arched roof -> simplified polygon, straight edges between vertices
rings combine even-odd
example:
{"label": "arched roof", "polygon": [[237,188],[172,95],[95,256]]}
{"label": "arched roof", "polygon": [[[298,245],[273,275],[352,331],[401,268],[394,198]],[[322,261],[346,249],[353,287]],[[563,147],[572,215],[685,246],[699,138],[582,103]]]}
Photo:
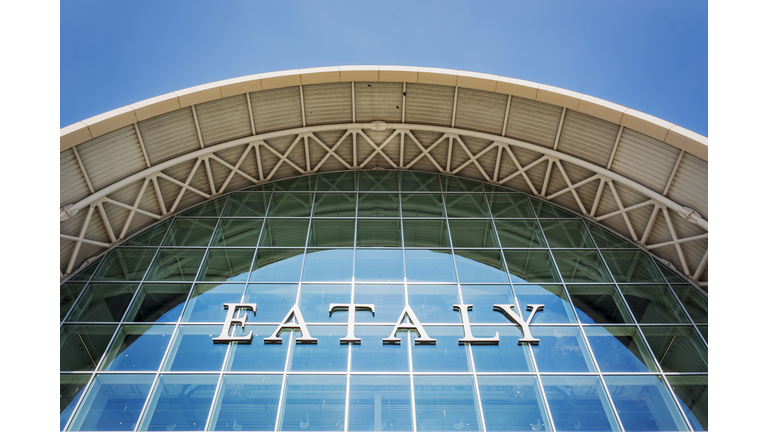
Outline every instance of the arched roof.
{"label": "arched roof", "polygon": [[89,260],[155,222],[208,199],[255,184],[316,172],[373,168],[430,171],[485,181],[541,197],[592,219],[642,246],[700,285],[706,287],[708,246],[707,202],[708,138],[646,114],[586,95],[541,84],[499,76],[444,69],[392,66],[344,66],[266,73],[221,81],[162,95],[87,119],[60,129],[60,274],[63,279]]}

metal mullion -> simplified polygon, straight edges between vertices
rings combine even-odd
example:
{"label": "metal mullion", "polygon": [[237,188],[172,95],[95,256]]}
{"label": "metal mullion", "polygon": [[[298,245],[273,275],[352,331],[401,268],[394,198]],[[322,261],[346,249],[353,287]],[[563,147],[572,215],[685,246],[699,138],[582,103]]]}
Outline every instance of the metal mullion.
{"label": "metal mullion", "polygon": [[[708,351],[708,344],[706,340],[700,332],[696,323],[692,318],[688,312],[687,309],[680,299],[675,291],[672,287],[668,280],[666,283],[668,290],[672,292],[672,294],[679,304],[687,317],[693,325],[696,332],[704,343]],[[661,273],[657,266],[655,260],[651,259],[655,269]],[[666,281],[666,277],[662,276]],[[690,286],[689,283],[685,285]],[[703,323],[707,325],[709,323]]]}
{"label": "metal mullion", "polygon": [[[411,409],[412,425],[412,431],[416,432],[417,425],[416,418],[416,408],[415,389],[413,367],[412,355],[411,336],[411,330],[407,330],[408,358],[409,369],[410,387],[411,404],[410,405]],[[406,305],[408,305],[407,290],[406,286]]]}
{"label": "metal mullion", "polygon": [[[289,345],[286,354],[286,358],[283,372],[282,373],[283,378],[281,388],[281,393],[277,408],[275,430],[278,431],[281,426],[283,416],[284,402],[287,391],[287,374],[290,363],[292,359],[293,345],[293,337],[295,330],[291,330],[289,337]],[[298,298],[299,292],[297,291],[297,302]]]}
{"label": "metal mullion", "polygon": [[133,429],[134,431],[138,429],[142,423],[143,418],[146,414],[147,409],[157,385],[159,378],[159,370],[155,375],[152,385],[147,393],[147,397],[140,413],[137,419],[135,427]]}
{"label": "metal mullion", "polygon": [[[215,389],[213,397],[212,402],[205,425],[204,430],[211,430],[211,425],[214,409],[218,403],[217,399],[222,387],[223,383],[223,374],[221,371],[219,374],[217,385]],[[232,343],[230,341],[227,351],[227,355],[229,354]],[[226,355],[224,364],[222,368],[226,365]]]}

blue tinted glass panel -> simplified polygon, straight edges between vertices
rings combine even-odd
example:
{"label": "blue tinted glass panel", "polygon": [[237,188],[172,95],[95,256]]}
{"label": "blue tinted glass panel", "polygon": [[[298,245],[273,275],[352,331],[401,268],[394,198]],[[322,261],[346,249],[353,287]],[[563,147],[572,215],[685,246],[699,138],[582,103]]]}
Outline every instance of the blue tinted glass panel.
{"label": "blue tinted glass panel", "polygon": [[282,383],[282,377],[278,375],[224,375],[217,401],[212,414],[211,430],[239,430],[274,431],[277,419],[277,411]]}
{"label": "blue tinted glass panel", "polygon": [[[467,313],[471,323],[506,323],[510,321],[501,313],[494,311],[494,304],[516,304],[510,284],[505,285],[461,285],[461,291],[464,304],[470,304],[474,307]],[[515,310],[519,310],[516,305]]]}
{"label": "blue tinted glass panel", "polygon": [[245,286],[244,284],[196,284],[191,294],[182,318],[182,322],[224,322],[227,312],[223,305],[225,303],[240,303]]}
{"label": "blue tinted glass panel", "polygon": [[588,326],[584,330],[601,372],[659,372],[650,353],[636,327],[608,327]]}
{"label": "blue tinted glass panel", "polygon": [[453,310],[453,304],[460,304],[457,285],[409,285],[408,290],[408,303],[416,315],[417,319],[423,323],[461,323],[461,317],[459,312]]}
{"label": "blue tinted glass panel", "polygon": [[244,342],[231,342],[231,348],[225,368],[228,371],[285,371],[286,358],[291,341],[291,332],[287,331],[281,333],[282,343],[264,343],[264,338],[270,337],[278,326],[246,325],[245,329],[239,326],[234,326],[233,336],[245,336],[252,331],[253,335],[250,343]]}
{"label": "blue tinted glass panel", "polygon": [[454,268],[453,257],[449,250],[405,250],[406,268],[406,275],[408,282],[456,282],[456,273]]}
{"label": "blue tinted glass panel", "polygon": [[500,250],[456,250],[454,251],[459,281],[462,283],[509,282],[502,259]]}
{"label": "blue tinted glass panel", "polygon": [[255,303],[258,305],[255,319],[252,321],[259,322],[281,322],[285,317],[297,300],[298,284],[249,284],[245,294],[245,303]]}
{"label": "blue tinted glass panel", "polygon": [[399,344],[386,344],[381,341],[390,335],[395,326],[355,326],[355,336],[361,339],[361,343],[352,345],[351,371],[356,372],[408,372],[408,358],[407,335],[403,332],[398,332],[397,336],[404,340]]}
{"label": "blue tinted glass panel", "polygon": [[108,375],[97,375],[89,389],[68,430],[79,431],[127,431],[134,430],[139,416],[147,398],[155,375],[133,374],[129,375],[112,374]]}
{"label": "blue tinted glass panel", "polygon": [[626,431],[681,431],[688,430],[683,418],[670,393],[660,376],[605,376],[604,378],[610,395]]}
{"label": "blue tinted glass panel", "polygon": [[140,289],[130,309],[125,318],[126,321],[143,322],[174,322],[178,321],[183,309],[192,284],[143,284]]}
{"label": "blue tinted glass panel", "polygon": [[667,378],[675,395],[683,408],[684,413],[695,431],[701,431],[708,430],[708,377],[705,375],[689,375],[687,376],[668,376]]}
{"label": "blue tinted glass panel", "polygon": [[548,431],[552,430],[541,393],[535,376],[478,376],[478,383],[483,409],[486,431],[528,431],[535,430]]}
{"label": "blue tinted glass panel", "polygon": [[[346,388],[346,375],[289,375],[287,378],[284,405],[281,421],[278,430],[287,431],[301,431],[305,430],[320,431],[344,431]],[[322,409],[307,410],[307,407],[322,407]]]}
{"label": "blue tinted glass panel", "polygon": [[60,374],[60,430],[63,430],[72,414],[83,393],[91,375]]}
{"label": "blue tinted glass panel", "polygon": [[360,313],[356,316],[355,321],[361,323],[394,323],[401,313],[405,305],[404,285],[355,285],[354,290],[355,302],[363,304],[375,304],[375,316],[368,313]]}
{"label": "blue tinted glass panel", "polygon": [[413,376],[416,414],[417,431],[444,431],[451,430],[480,431],[480,417],[475,395],[474,383],[471,376]]}
{"label": "blue tinted glass panel", "polygon": [[540,372],[596,372],[585,343],[578,327],[531,327],[531,335],[541,341],[537,344],[532,344],[533,353]]}
{"label": "blue tinted glass panel", "polygon": [[560,285],[522,285],[514,284],[514,290],[521,307],[520,311],[523,318],[527,321],[532,311],[527,311],[527,305],[532,304],[543,304],[544,308],[535,313],[532,324],[557,323],[575,323],[576,319],[563,287]]}
{"label": "blue tinted glass panel", "polygon": [[315,285],[309,284],[303,284],[301,288],[299,303],[300,310],[305,322],[324,323],[331,322],[346,323],[348,319],[348,311],[341,309],[336,310],[330,315],[330,303],[345,304],[351,303],[351,285],[319,284]]}
{"label": "blue tinted glass panel", "polygon": [[200,270],[197,280],[212,281],[247,281],[254,255],[254,249],[220,249],[210,249]]}
{"label": "blue tinted glass panel", "polygon": [[519,343],[518,340],[523,337],[523,333],[518,326],[472,326],[472,332],[475,337],[489,338],[499,334],[499,345],[485,344],[475,344],[471,346],[476,372],[535,372],[528,345]]}
{"label": "blue tinted glass panel", "polygon": [[289,371],[299,371],[303,372],[312,371],[346,371],[347,365],[348,348],[340,342],[340,339],[346,336],[347,332],[346,326],[307,326],[311,337],[318,339],[316,343],[296,343],[293,347],[293,353]]}
{"label": "blue tinted glass panel", "polygon": [[159,369],[162,359],[171,340],[175,327],[171,325],[123,325],[118,332],[100,368],[101,370],[114,371],[155,371]]}
{"label": "blue tinted glass panel", "polygon": [[256,259],[250,277],[250,282],[298,282],[300,277],[301,269],[304,257],[303,250],[299,249],[258,249]]}
{"label": "blue tinted glass panel", "polygon": [[400,282],[404,280],[403,259],[403,254],[402,250],[362,249],[355,250],[355,281],[362,282]]}
{"label": "blue tinted glass panel", "polygon": [[180,325],[162,370],[175,371],[221,371],[227,348],[227,344],[215,344],[212,339],[220,334],[222,329],[222,325]]}
{"label": "blue tinted glass panel", "polygon": [[548,404],[557,430],[612,431],[620,431],[620,429],[603,386],[598,376],[542,376],[541,378]]}
{"label": "blue tinted glass panel", "polygon": [[420,337],[430,337],[436,339],[436,343],[428,344],[418,344],[414,342],[412,348],[413,368],[414,372],[470,372],[468,346],[457,342],[464,336],[462,327],[434,326],[425,326],[424,328],[428,334]]}
{"label": "blue tinted glass panel", "polygon": [[332,281],[352,281],[354,251],[351,249],[340,249],[318,250],[308,249],[306,255],[302,279],[305,282]]}
{"label": "blue tinted glass panel", "polygon": [[146,412],[138,430],[182,430],[187,431],[204,430],[218,380],[218,375],[161,375],[159,378]]}
{"label": "blue tinted glass panel", "polygon": [[374,376],[351,376],[350,388],[349,431],[412,431],[410,380],[407,376]]}

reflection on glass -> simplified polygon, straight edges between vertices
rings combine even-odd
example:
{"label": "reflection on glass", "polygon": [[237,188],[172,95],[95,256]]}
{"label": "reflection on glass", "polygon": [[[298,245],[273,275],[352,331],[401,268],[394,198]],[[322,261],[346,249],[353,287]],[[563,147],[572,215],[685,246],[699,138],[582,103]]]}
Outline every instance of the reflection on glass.
{"label": "reflection on glass", "polygon": [[244,189],[244,191],[261,192],[270,192],[272,191],[274,187],[274,183],[266,183],[264,184],[263,184]]}
{"label": "reflection on glass", "polygon": [[606,229],[591,222],[585,222],[596,243],[598,248],[634,248],[635,246],[631,243],[616,235]]}
{"label": "reflection on glass", "polygon": [[316,285],[308,284],[303,284],[301,288],[299,302],[299,308],[303,317],[305,322],[326,323],[331,322],[346,323],[348,318],[348,311],[340,309],[330,314],[330,303],[345,304],[351,303],[351,285],[321,284]]}
{"label": "reflection on glass", "polygon": [[475,337],[482,338],[489,338],[499,334],[499,345],[483,344],[473,344],[471,348],[476,372],[535,372],[528,345],[517,342],[524,335],[518,326],[472,326],[472,332]]}
{"label": "reflection on glass", "polygon": [[474,181],[455,177],[445,176],[441,176],[443,191],[448,192],[482,192],[482,183]]}
{"label": "reflection on glass", "polygon": [[450,247],[447,225],[445,220],[436,220],[426,219],[422,220],[404,219],[403,224],[405,247]]}
{"label": "reflection on glass", "polygon": [[[237,303],[241,300],[244,289],[244,284],[196,284],[191,294],[182,319],[183,322],[224,322],[227,312],[222,305],[225,303]],[[249,310],[248,314],[252,314]]]}
{"label": "reflection on glass", "polygon": [[97,281],[104,280],[131,281],[136,281],[141,280],[154,256],[157,249],[137,248],[122,248],[118,247],[107,254],[98,270],[91,280]]}
{"label": "reflection on glass", "polygon": [[269,209],[268,216],[273,217],[309,217],[311,213],[313,193],[273,193],[272,200]]}
{"label": "reflection on glass", "polygon": [[357,190],[357,171],[346,171],[342,172],[321,174],[318,176],[317,187],[317,191],[353,191]]}
{"label": "reflection on glass", "polygon": [[444,211],[442,195],[429,193],[425,194],[409,194],[405,193],[401,195],[402,209],[402,213],[403,217],[436,217],[434,218],[444,217]]}
{"label": "reflection on glass", "polygon": [[553,250],[552,253],[559,268],[561,274],[565,282],[612,282],[610,274],[596,251],[588,250],[577,251],[557,250]]}
{"label": "reflection on glass", "polygon": [[611,407],[609,401],[599,377],[595,376],[542,376],[541,378],[548,404],[557,430],[612,431],[621,431]]}
{"label": "reflection on glass", "polygon": [[134,430],[143,406],[146,400],[155,375],[137,374],[126,375],[116,374],[105,374],[96,376],[69,428],[74,431],[127,431]]}
{"label": "reflection on glass", "polygon": [[283,409],[278,430],[287,431],[300,431],[304,430],[323,431],[344,431],[345,404],[346,394],[346,375],[289,375],[287,378]]}
{"label": "reflection on glass", "polygon": [[180,325],[162,370],[169,371],[221,371],[227,348],[227,344],[216,344],[211,340],[221,333],[221,325]]}
{"label": "reflection on glass", "polygon": [[486,431],[528,431],[535,430],[548,431],[552,430],[541,393],[535,376],[478,376],[478,383],[483,409]]}
{"label": "reflection on glass", "polygon": [[[465,285],[460,286],[464,303],[473,305],[468,314],[471,323],[507,323],[510,321],[502,314],[494,310],[494,304],[516,304],[515,299],[509,284],[503,285]],[[515,306],[514,310],[519,312],[519,308]]]}
{"label": "reflection on glass", "polygon": [[90,375],[60,374],[60,430],[64,430],[65,425],[71,416],[75,407],[79,401],[83,391],[90,378]]}
{"label": "reflection on glass", "polygon": [[244,303],[257,303],[257,308],[256,317],[252,320],[255,322],[281,322],[296,302],[297,298],[298,284],[249,284],[244,297]]}
{"label": "reflection on glass", "polygon": [[357,247],[401,247],[401,241],[400,220],[367,220],[363,219],[358,221],[357,226]]}
{"label": "reflection on glass", "polygon": [[432,191],[436,192],[440,192],[441,188],[438,175],[433,174],[405,171],[401,171],[400,175],[401,179],[401,191],[411,191],[428,192]]}
{"label": "reflection on glass", "polygon": [[485,200],[484,195],[480,194],[445,194],[445,204],[448,217],[455,218],[485,218],[489,217],[488,209]]}
{"label": "reflection on glass", "polygon": [[534,210],[536,214],[539,218],[576,218],[577,216],[573,214],[568,211],[547,202],[540,200],[531,198],[531,200]]}
{"label": "reflection on glass", "polygon": [[543,309],[535,313],[532,324],[556,323],[575,323],[576,319],[574,315],[566,293],[561,285],[524,285],[514,284],[514,290],[521,307],[518,313],[527,321],[532,311],[527,311],[527,305],[532,304],[541,304],[545,305]]}
{"label": "reflection on glass", "polygon": [[609,392],[626,431],[683,431],[688,429],[669,391],[663,382],[660,376],[649,376],[608,376],[604,377]]}
{"label": "reflection on glass", "polygon": [[309,221],[308,219],[267,219],[260,242],[260,246],[265,247],[304,247],[307,237],[307,232]]}
{"label": "reflection on glass", "polygon": [[312,175],[300,177],[275,182],[275,191],[315,191],[315,184],[316,176]]}
{"label": "reflection on glass", "polygon": [[410,306],[415,313],[418,320],[424,323],[461,323],[460,313],[453,310],[453,305],[460,303],[458,292],[458,287],[455,285],[409,285],[408,290],[408,302]]}
{"label": "reflection on glass", "polygon": [[602,254],[614,277],[617,282],[648,282],[663,283],[664,279],[652,262],[648,254],[640,250],[605,250]]}
{"label": "reflection on glass", "polygon": [[667,377],[674,393],[683,408],[685,414],[694,430],[699,431],[708,430],[708,377],[705,375],[671,376]]}
{"label": "reflection on glass", "polygon": [[456,272],[454,268],[453,256],[451,255],[450,250],[405,250],[406,275],[409,282],[456,282]]}
{"label": "reflection on glass", "polygon": [[258,249],[253,268],[250,277],[250,282],[298,282],[300,277],[302,262],[303,264],[303,250],[299,249]]}
{"label": "reflection on glass", "polygon": [[213,398],[219,375],[161,375],[159,379],[138,430],[177,430],[192,431],[204,429]]}
{"label": "reflection on glass", "polygon": [[116,322],[121,321],[122,317],[133,297],[138,285],[134,284],[125,284],[91,283],[80,297],[67,320],[69,322]]}
{"label": "reflection on glass", "polygon": [[201,268],[197,279],[205,281],[243,281],[247,280],[254,254],[255,249],[210,249]]}
{"label": "reflection on glass", "polygon": [[271,194],[269,193],[248,193],[242,192],[231,194],[222,215],[224,217],[265,217],[267,208]]}
{"label": "reflection on glass", "polygon": [[512,282],[559,282],[561,278],[557,275],[557,271],[547,250],[516,250],[504,250],[504,254],[505,258]]}
{"label": "reflection on glass", "polygon": [[350,247],[354,246],[355,225],[355,221],[350,219],[331,220],[315,219],[311,223],[308,244],[309,247]]}
{"label": "reflection on glass", "polygon": [[359,191],[398,191],[398,171],[385,171],[381,170],[379,171],[361,171],[360,176]]}
{"label": "reflection on glass", "polygon": [[494,220],[502,247],[507,248],[546,248],[546,243],[544,237],[536,221],[534,220],[501,220]]}
{"label": "reflection on glass", "polygon": [[474,383],[471,376],[443,376],[434,375],[430,376],[413,376],[417,429],[419,431],[442,431],[451,430],[480,431],[479,411],[476,402]]}
{"label": "reflection on glass", "polygon": [[217,223],[217,219],[176,218],[162,246],[208,246],[213,231]]}
{"label": "reflection on glass", "polygon": [[170,218],[140,233],[124,243],[123,246],[159,246],[163,240],[172,220]]}
{"label": "reflection on glass", "polygon": [[190,290],[192,284],[153,284],[150,283],[142,285],[128,312],[125,317],[125,321],[132,322],[174,322],[178,321]]}
{"label": "reflection on glass", "polygon": [[99,370],[114,371],[154,371],[158,370],[161,362],[175,329],[173,325],[123,325],[118,332]]}
{"label": "reflection on glass", "polygon": [[65,325],[62,326],[60,337],[60,371],[90,371],[95,370],[98,363],[106,349],[118,325]]}
{"label": "reflection on glass", "polygon": [[382,340],[390,336],[393,326],[355,326],[355,336],[362,339],[360,343],[352,345],[351,352],[351,371],[356,372],[408,372],[408,356],[407,335],[403,332],[398,332],[397,336],[403,341],[399,344],[383,344]]}
{"label": "reflection on glass", "polygon": [[211,430],[221,430],[274,431],[277,418],[277,412],[282,382],[282,377],[278,375],[224,375],[218,397],[212,413]]}
{"label": "reflection on glass", "polygon": [[352,376],[350,381],[349,424],[348,431],[412,431],[410,381],[407,376],[394,376],[358,375]]}
{"label": "reflection on glass", "polygon": [[677,296],[684,306],[686,310],[695,323],[708,323],[708,298],[702,293],[695,288],[689,285],[671,285]]}
{"label": "reflection on glass", "polygon": [[500,251],[496,250],[454,250],[455,258],[459,280],[461,283],[509,282],[502,260]]}
{"label": "reflection on glass", "polygon": [[303,272],[302,281],[308,282],[331,281],[351,281],[353,272],[353,263],[354,251],[351,249],[327,249],[323,250],[313,249],[308,249],[306,255]]}
{"label": "reflection on glass", "polygon": [[356,209],[356,196],[353,194],[346,194],[318,193],[315,199],[313,217],[354,217]]}
{"label": "reflection on glass", "polygon": [[358,217],[399,217],[399,198],[398,194],[374,193],[362,193],[359,195],[358,210]]}
{"label": "reflection on glass", "polygon": [[227,200],[227,196],[224,196],[194,207],[179,214],[179,216],[190,217],[218,217],[220,214]]}
{"label": "reflection on glass", "polygon": [[569,220],[541,220],[540,223],[544,233],[551,248],[594,248],[595,246],[580,219],[578,220],[571,219]]}
{"label": "reflection on glass", "polygon": [[582,323],[589,324],[631,323],[632,319],[617,291],[616,287],[612,285],[568,285],[567,288],[579,319]]}
{"label": "reflection on glass", "polygon": [[356,303],[375,305],[375,315],[362,313],[356,316],[355,321],[359,323],[395,323],[404,308],[405,302],[404,285],[363,285],[357,284],[354,288],[354,298]]}
{"label": "reflection on glass", "polygon": [[347,367],[347,362],[348,348],[340,343],[340,339],[346,336],[347,332],[346,326],[310,326],[307,327],[311,337],[316,338],[318,342],[312,343],[296,343],[293,347],[293,351],[289,370],[296,372],[325,372],[330,371],[339,372],[346,371]]}
{"label": "reflection on glass", "polygon": [[690,283],[686,279],[671,269],[664,264],[655,259],[657,266],[666,279],[670,284],[681,283]]}
{"label": "reflection on glass", "polygon": [[493,193],[488,195],[488,199],[492,214],[494,218],[534,218],[535,216],[526,196],[522,194],[506,193]]}
{"label": "reflection on glass", "polygon": [[688,323],[689,321],[677,300],[670,291],[668,285],[620,285],[621,290],[638,323]]}
{"label": "reflection on glass", "polygon": [[490,220],[449,220],[452,242],[454,247],[469,248],[497,248],[498,244],[492,221]]}
{"label": "reflection on glass", "polygon": [[373,282],[400,282],[404,281],[403,256],[402,250],[364,249],[357,249],[355,252],[355,281],[362,282],[368,281]]}
{"label": "reflection on glass", "polygon": [[644,334],[650,347],[664,372],[708,372],[708,350],[693,326],[642,326],[641,330]]}
{"label": "reflection on glass", "polygon": [[580,331],[578,327],[531,327],[531,333],[534,338],[540,339],[540,343],[532,345],[534,357],[540,372],[596,372]]}
{"label": "reflection on glass", "polygon": [[650,353],[636,327],[612,326],[601,327],[595,326],[584,327],[584,330],[601,372],[659,372]]}
{"label": "reflection on glass", "polygon": [[[458,326],[424,326],[429,337],[436,339],[434,344],[417,344],[412,341],[412,359],[414,372],[469,372],[471,368],[469,358],[469,346],[458,342],[464,336],[463,329]],[[414,330],[411,336],[414,340],[416,335]]]}
{"label": "reflection on glass", "polygon": [[698,325],[697,327],[704,339],[704,340],[708,342],[708,326],[704,325]]}
{"label": "reflection on glass", "polygon": [[285,371],[286,358],[291,341],[291,332],[285,331],[279,336],[283,343],[264,343],[264,338],[269,338],[278,326],[252,325],[246,325],[245,329],[239,326],[233,326],[232,335],[238,337],[246,336],[253,331],[252,342],[232,342],[230,352],[224,370],[229,371]]}
{"label": "reflection on glass", "polygon": [[224,247],[257,246],[260,232],[263,224],[263,219],[222,219],[211,243],[212,246]]}
{"label": "reflection on glass", "polygon": [[205,249],[160,249],[157,257],[148,272],[146,280],[157,281],[193,281],[196,276],[202,260],[205,253]]}

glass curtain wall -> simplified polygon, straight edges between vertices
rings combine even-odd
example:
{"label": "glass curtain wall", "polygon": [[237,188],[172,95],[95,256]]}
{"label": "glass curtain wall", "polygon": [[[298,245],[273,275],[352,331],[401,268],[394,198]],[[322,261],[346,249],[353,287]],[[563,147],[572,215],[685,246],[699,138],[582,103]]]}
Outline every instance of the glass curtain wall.
{"label": "glass curtain wall", "polygon": [[[704,293],[632,243],[586,219],[547,202],[489,184],[435,174],[376,170],[319,174],[269,183],[214,199],[161,222],[119,245],[61,285],[60,422],[61,430],[336,430],[340,431],[707,430],[707,298]],[[225,326],[230,306],[240,304],[229,318],[244,319],[244,325]],[[249,336],[252,340],[215,343],[214,337]]]}

